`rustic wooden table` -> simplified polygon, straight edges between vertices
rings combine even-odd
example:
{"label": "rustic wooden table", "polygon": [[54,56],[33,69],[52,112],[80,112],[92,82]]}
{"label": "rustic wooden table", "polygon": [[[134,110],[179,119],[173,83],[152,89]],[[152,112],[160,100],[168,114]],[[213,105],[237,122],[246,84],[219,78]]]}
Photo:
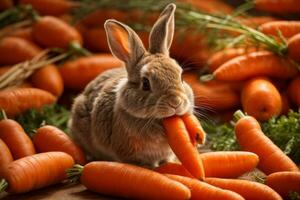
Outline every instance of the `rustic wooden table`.
{"label": "rustic wooden table", "polygon": [[101,200],[122,200],[119,198],[107,197],[88,191],[84,186],[79,184],[75,185],[66,185],[61,184],[50,187],[49,187],[29,193],[16,195],[0,194],[0,199],[3,200],[96,200],[94,199]]}

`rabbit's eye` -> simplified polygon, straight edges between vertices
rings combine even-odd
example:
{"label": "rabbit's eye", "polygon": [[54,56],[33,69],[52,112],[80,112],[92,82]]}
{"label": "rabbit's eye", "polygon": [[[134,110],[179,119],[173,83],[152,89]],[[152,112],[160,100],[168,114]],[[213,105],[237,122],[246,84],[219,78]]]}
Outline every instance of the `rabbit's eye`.
{"label": "rabbit's eye", "polygon": [[142,80],[142,89],[145,91],[149,91],[151,89],[149,80],[148,79],[144,77]]}

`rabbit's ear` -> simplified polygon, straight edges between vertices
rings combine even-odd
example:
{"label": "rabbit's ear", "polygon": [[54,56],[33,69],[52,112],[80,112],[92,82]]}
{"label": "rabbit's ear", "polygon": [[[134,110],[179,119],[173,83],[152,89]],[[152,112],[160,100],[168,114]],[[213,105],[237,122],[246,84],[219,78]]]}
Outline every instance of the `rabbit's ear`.
{"label": "rabbit's ear", "polygon": [[107,39],[109,47],[113,55],[128,64],[130,63],[132,64],[138,60],[140,59],[140,58],[146,51],[144,47],[142,42],[138,36],[131,28],[124,24],[115,20],[111,19],[110,19],[105,22],[104,26],[106,31]]}
{"label": "rabbit's ear", "polygon": [[171,3],[165,8],[154,25],[151,31],[149,41],[149,52],[152,53],[162,53],[168,55],[169,55],[169,49],[171,45],[174,33],[174,13],[176,8],[175,4]]}

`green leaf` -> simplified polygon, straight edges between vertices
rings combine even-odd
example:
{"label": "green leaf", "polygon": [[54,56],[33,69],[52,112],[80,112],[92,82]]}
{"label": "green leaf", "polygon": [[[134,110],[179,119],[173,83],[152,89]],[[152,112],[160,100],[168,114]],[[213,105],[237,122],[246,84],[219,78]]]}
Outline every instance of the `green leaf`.
{"label": "green leaf", "polygon": [[67,126],[68,121],[70,116],[70,112],[64,107],[60,105],[56,104],[52,105],[48,105],[43,107],[43,109],[39,110],[32,109],[16,117],[16,121],[18,121],[22,126],[26,132],[28,134],[32,137],[34,134],[35,130],[39,128],[42,124],[46,124],[55,126],[67,133],[69,132]]}

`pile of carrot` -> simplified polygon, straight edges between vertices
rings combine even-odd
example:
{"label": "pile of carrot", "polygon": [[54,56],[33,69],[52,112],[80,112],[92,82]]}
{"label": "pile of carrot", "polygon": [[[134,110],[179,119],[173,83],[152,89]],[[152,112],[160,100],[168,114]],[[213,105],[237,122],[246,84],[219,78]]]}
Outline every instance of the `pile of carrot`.
{"label": "pile of carrot", "polygon": [[[215,104],[213,105],[207,100],[205,103],[209,105],[211,109],[219,111],[236,109],[239,108],[244,110],[248,114],[254,117],[260,121],[265,121],[271,118],[287,113],[289,109],[297,110],[300,106],[299,97],[300,89],[296,86],[299,81],[300,73],[299,73],[300,43],[300,21],[273,20],[275,21],[268,21],[259,25],[257,29],[263,33],[280,41],[286,41],[286,52],[282,55],[275,54],[269,50],[265,50],[261,48],[250,47],[229,48],[219,51],[211,55],[207,62],[208,71],[212,74],[203,76],[201,80],[198,79],[190,82],[196,96],[195,98],[206,93],[198,88],[208,85],[212,82],[217,82],[225,87],[229,84],[231,85],[236,84],[240,85],[240,89],[235,94],[239,97],[237,102],[232,101],[231,106],[223,105],[221,110]],[[272,5],[280,13],[285,13],[284,9],[284,5],[288,7],[294,5],[290,8],[295,8],[298,6],[292,1],[277,1],[277,3],[267,0],[258,0],[254,2],[260,9],[264,5],[272,11]],[[219,93],[226,100],[229,92],[224,93]],[[186,77],[192,76],[195,72],[187,72]],[[214,91],[214,87],[210,86],[209,89]],[[198,106],[202,107],[200,101]]]}
{"label": "pile of carrot", "polygon": [[21,125],[14,120],[8,119],[4,111],[2,110],[3,119],[0,122],[0,193],[6,191],[9,193],[24,193],[51,185],[59,183],[67,179],[65,171],[70,168],[76,163],[85,164],[86,160],[84,153],[64,132],[55,127],[49,125],[39,128],[32,139],[27,135]]}

